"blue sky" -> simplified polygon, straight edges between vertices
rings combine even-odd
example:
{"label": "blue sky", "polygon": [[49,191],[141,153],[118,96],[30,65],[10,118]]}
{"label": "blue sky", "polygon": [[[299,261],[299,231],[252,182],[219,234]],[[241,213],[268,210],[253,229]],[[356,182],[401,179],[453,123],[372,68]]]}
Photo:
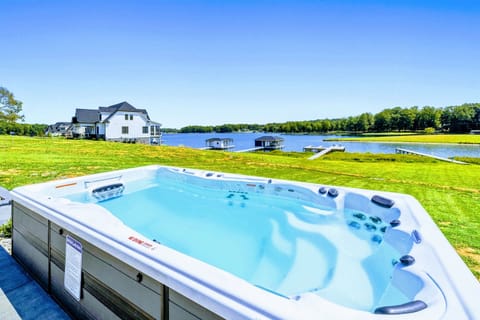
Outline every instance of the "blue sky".
{"label": "blue sky", "polygon": [[107,0],[103,1],[33,0],[0,0],[0,86],[8,87],[23,104],[27,123],[51,123],[70,120],[76,108],[94,108],[126,101],[139,108],[147,108],[152,119],[161,122],[164,127],[180,127],[191,124],[262,123],[342,117],[368,112],[375,113],[385,108],[432,105],[438,107],[480,101],[480,1],[413,1],[375,0],[359,1],[249,1],[177,1]]}

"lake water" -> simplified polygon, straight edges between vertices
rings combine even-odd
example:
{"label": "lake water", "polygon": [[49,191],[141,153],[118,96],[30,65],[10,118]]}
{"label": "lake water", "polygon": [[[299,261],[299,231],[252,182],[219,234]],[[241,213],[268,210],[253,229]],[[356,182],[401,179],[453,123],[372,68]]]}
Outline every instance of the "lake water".
{"label": "lake water", "polygon": [[255,133],[231,133],[219,134],[215,133],[201,134],[193,133],[183,134],[164,134],[162,140],[164,145],[175,146],[183,146],[195,148],[201,148],[206,146],[205,140],[211,138],[231,138],[235,147],[230,151],[235,151],[247,149],[254,147],[254,140],[259,137],[266,135],[281,136],[284,140],[284,151],[303,151],[303,147],[310,145],[318,146],[344,145],[347,152],[358,153],[379,153],[390,154],[395,153],[395,148],[402,148],[443,157],[465,156],[466,157],[480,157],[480,145],[429,144],[397,143],[361,142],[349,142],[339,141],[331,142],[323,140],[334,138],[342,138],[341,136],[327,135],[286,135]]}

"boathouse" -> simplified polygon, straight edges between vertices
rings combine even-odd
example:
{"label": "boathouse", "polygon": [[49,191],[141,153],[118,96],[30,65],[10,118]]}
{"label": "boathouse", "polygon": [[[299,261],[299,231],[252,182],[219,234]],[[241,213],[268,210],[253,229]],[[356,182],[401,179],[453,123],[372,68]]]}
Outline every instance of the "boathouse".
{"label": "boathouse", "polygon": [[207,149],[220,150],[225,150],[229,149],[234,148],[233,141],[233,139],[229,138],[211,138],[206,140],[206,147]]}
{"label": "boathouse", "polygon": [[263,136],[256,139],[255,140],[255,147],[261,147],[265,150],[272,150],[283,149],[284,147],[283,143],[284,139],[280,137],[268,136]]}

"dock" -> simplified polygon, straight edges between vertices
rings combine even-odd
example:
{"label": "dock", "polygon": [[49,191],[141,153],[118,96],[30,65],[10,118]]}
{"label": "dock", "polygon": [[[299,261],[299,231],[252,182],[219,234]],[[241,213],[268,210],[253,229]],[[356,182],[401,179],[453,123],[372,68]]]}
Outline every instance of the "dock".
{"label": "dock", "polygon": [[322,146],[315,146],[309,145],[304,147],[303,146],[303,151],[306,152],[312,152],[317,153],[322,151],[326,149],[326,147]]}
{"label": "dock", "polygon": [[419,152],[405,149],[401,148],[396,148],[395,150],[397,154],[406,154],[417,155],[421,156],[428,157],[442,161],[444,161],[459,164],[469,164],[464,162],[463,162],[452,159],[442,157],[424,153]]}
{"label": "dock", "polygon": [[[304,151],[309,150],[319,150],[319,151],[312,156],[307,159],[310,160],[314,160],[322,156],[331,152],[338,151],[343,152],[345,151],[345,147],[344,146],[340,146],[334,145],[335,146],[325,147],[327,148],[319,147],[313,147],[309,149],[310,146],[304,147]],[[322,148],[321,151],[320,150],[320,148]]]}
{"label": "dock", "polygon": [[234,151],[239,153],[242,152],[251,152],[256,151],[263,150],[266,148],[262,147],[256,147],[252,148],[246,149],[236,151]]}
{"label": "dock", "polygon": [[209,146],[198,148],[200,150],[228,150],[236,147],[233,145],[229,145],[231,146],[220,148],[222,147],[215,147]]}
{"label": "dock", "polygon": [[236,151],[237,152],[250,152],[262,150],[265,151],[281,150],[285,147],[283,146],[284,139],[280,137],[270,136],[263,136],[255,139],[254,147],[252,148]]}

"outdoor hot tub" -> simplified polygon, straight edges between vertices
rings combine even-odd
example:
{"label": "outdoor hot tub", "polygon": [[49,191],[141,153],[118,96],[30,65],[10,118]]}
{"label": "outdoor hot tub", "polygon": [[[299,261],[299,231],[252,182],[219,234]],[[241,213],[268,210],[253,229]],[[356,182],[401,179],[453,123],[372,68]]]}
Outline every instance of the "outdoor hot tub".
{"label": "outdoor hot tub", "polygon": [[340,319],[480,319],[480,285],[419,203],[408,195],[347,188],[173,167],[148,166],[20,187],[13,190],[13,255],[74,317],[90,319]]}

